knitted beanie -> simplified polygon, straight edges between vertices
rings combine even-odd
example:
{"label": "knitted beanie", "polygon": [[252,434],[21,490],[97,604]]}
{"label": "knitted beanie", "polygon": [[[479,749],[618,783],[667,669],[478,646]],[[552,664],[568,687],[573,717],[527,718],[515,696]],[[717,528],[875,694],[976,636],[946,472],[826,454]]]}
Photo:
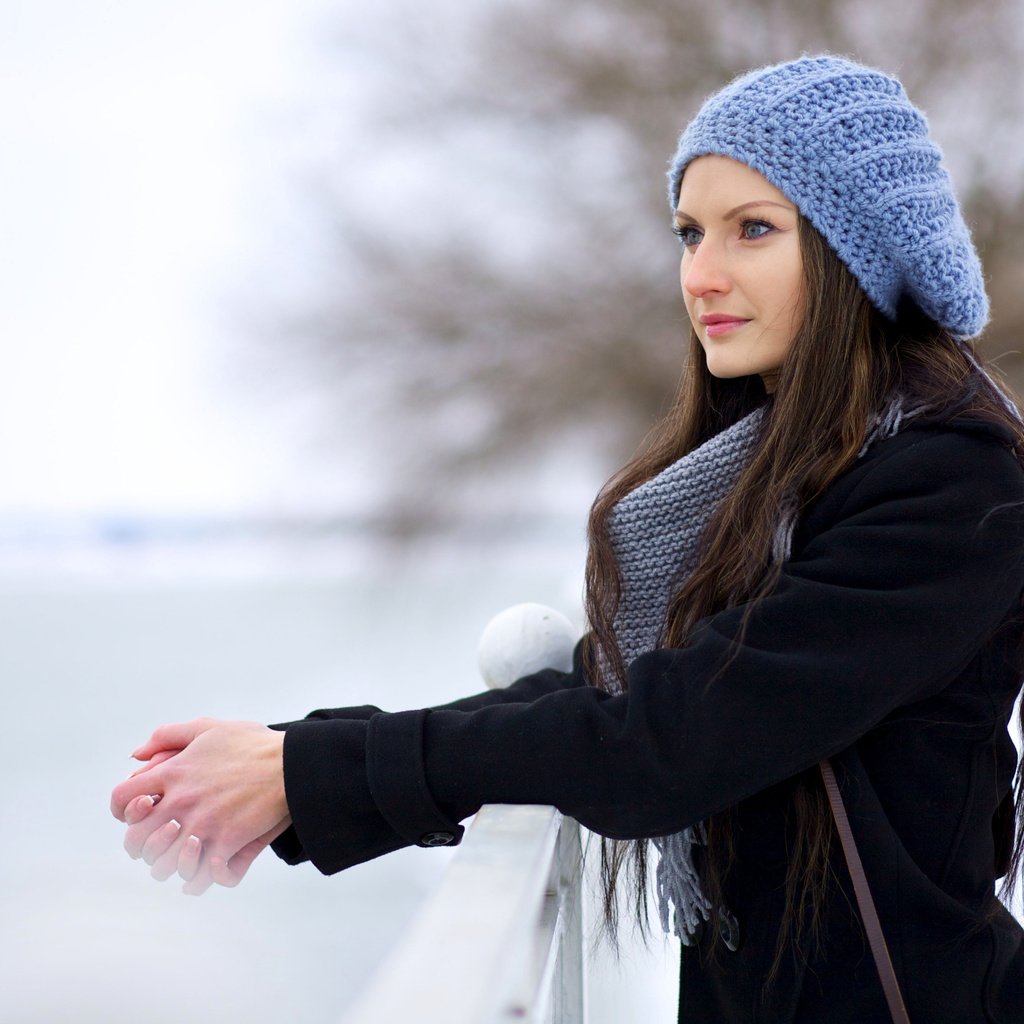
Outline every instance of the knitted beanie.
{"label": "knitted beanie", "polygon": [[980,334],[988,319],[988,302],[979,261],[937,145],[929,138],[926,118],[910,102],[900,82],[882,72],[838,57],[824,54],[761,68],[740,77],[709,98],[683,133],[669,170],[670,200],[675,209],[686,165],[701,154],[727,155],[753,168],[786,195],[818,230],[856,278],[874,305],[892,320],[902,297],[910,297],[924,313],[962,340]]}

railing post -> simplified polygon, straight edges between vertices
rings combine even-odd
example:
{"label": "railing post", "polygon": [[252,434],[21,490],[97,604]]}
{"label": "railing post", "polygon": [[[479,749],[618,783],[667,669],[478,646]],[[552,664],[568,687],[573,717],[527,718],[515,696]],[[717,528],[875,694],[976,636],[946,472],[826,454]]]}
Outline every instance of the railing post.
{"label": "railing post", "polygon": [[560,916],[562,923],[558,940],[559,949],[551,991],[553,1009],[550,1024],[583,1024],[586,1018],[584,970],[584,951],[582,913],[582,872],[580,831],[577,822],[563,818],[554,869],[557,874],[557,890],[560,902]]}

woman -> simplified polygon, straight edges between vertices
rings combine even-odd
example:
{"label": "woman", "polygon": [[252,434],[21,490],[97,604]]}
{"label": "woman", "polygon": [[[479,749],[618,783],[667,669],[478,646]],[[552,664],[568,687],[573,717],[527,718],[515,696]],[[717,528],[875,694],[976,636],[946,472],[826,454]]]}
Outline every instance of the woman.
{"label": "woman", "polygon": [[148,765],[114,791],[113,813],[130,823],[125,845],[161,878],[180,872],[190,892],[237,881],[268,842],[290,864],[309,859],[327,874],[406,845],[447,845],[462,837],[458,822],[486,802],[553,804],[608,840],[605,868],[610,890],[630,859],[643,878],[649,840],[658,847],[657,883],[663,922],[683,939],[680,1019],[687,1021],[869,1022],[889,1020],[816,766],[825,757],[834,765],[910,1016],[920,1022],[1024,1021],[1024,932],[992,894],[997,877],[1014,878],[1023,851],[1010,788],[1017,757],[1006,730],[1022,677],[1024,558],[1024,432],[1020,417],[965,343],[983,329],[989,312],[980,267],[937,149],[897,80],[845,60],[826,55],[758,69],[709,98],[681,138],[669,175],[691,338],[689,365],[674,409],[643,449],[600,493],[591,513],[586,602],[591,627],[568,674],[548,671],[442,708],[386,714],[373,707],[325,710],[276,728],[208,720],[161,728],[134,754]]}

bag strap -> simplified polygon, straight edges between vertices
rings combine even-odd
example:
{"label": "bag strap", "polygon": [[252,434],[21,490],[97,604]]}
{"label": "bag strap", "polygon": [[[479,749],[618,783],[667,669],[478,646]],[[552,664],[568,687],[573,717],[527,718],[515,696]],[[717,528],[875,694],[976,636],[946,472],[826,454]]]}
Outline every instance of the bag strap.
{"label": "bag strap", "polygon": [[819,766],[853,885],[858,906],[892,1020],[896,1024],[910,1024],[909,1018],[859,854],[835,775],[830,762],[824,759]]}

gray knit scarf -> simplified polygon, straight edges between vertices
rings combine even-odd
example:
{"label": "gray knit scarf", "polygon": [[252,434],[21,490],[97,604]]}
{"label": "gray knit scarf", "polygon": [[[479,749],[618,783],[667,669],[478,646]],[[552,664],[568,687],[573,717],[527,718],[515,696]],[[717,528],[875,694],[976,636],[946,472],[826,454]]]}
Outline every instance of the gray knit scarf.
{"label": "gray knit scarf", "polygon": [[[622,498],[610,512],[609,531],[621,578],[620,599],[614,623],[615,636],[624,664],[659,646],[669,602],[697,564],[702,536],[716,508],[737,482],[756,446],[764,413],[761,407],[713,437]],[[702,889],[692,856],[692,846],[707,844],[705,823],[698,823],[678,833],[653,839],[660,856],[655,875],[661,922],[666,933],[672,931],[687,945],[693,945],[702,919],[709,920],[711,906]],[[897,397],[870,423],[860,455],[864,454],[874,442],[896,434],[905,420],[922,412],[924,408],[906,409],[904,401]],[[775,532],[772,557],[777,564],[788,559],[797,510],[794,503],[784,510]],[[719,910],[722,937],[730,950],[738,947],[738,922],[729,909]],[[620,688],[607,663],[602,658],[601,669],[606,687],[614,692]]]}

